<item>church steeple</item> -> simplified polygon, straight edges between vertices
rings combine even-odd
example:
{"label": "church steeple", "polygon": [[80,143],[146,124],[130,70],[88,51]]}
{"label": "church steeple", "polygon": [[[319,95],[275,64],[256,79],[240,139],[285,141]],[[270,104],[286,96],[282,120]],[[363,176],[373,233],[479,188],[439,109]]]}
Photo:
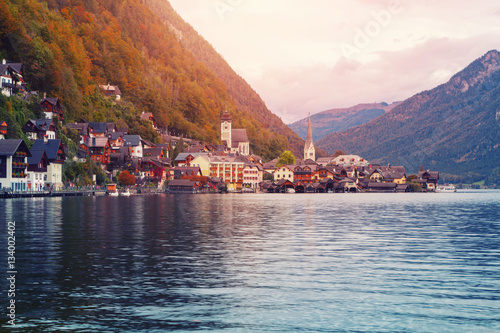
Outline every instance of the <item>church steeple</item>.
{"label": "church steeple", "polygon": [[232,127],[231,129],[232,121],[231,116],[227,110],[226,109],[221,118],[221,124],[220,122],[221,130],[221,139],[222,143],[226,145],[229,149],[231,149],[232,139]]}
{"label": "church steeple", "polygon": [[315,151],[312,134],[312,129],[310,117],[310,111],[308,117],[308,122],[307,135],[305,144],[304,149],[304,160],[309,159],[313,159],[311,160],[315,161]]}

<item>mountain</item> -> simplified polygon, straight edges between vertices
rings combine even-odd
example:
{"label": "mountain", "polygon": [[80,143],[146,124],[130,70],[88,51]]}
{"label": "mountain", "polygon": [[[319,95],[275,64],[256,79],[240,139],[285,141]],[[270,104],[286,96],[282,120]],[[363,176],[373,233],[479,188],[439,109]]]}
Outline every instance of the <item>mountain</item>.
{"label": "mountain", "polygon": [[500,183],[500,177],[500,85],[500,52],[493,50],[473,62],[463,70],[453,76],[448,82],[430,90],[422,92],[406,100],[389,112],[363,125],[338,133],[327,135],[316,143],[330,154],[339,149],[349,153],[358,154],[373,162],[400,164],[405,166],[409,172],[416,172],[422,163],[425,168],[441,171],[441,180],[453,182],[467,182],[484,180],[488,183]]}
{"label": "mountain", "polygon": [[273,131],[287,138],[290,149],[298,156],[303,154],[304,142],[296,133],[283,123],[281,119],[270,111],[260,97],[243,78],[236,73],[210,43],[205,40],[195,29],[181,18],[173,8],[169,2],[164,0],[142,0],[164,20],[165,24],[175,35],[181,44],[195,56],[197,60],[201,62],[209,68],[227,87],[229,95],[233,100],[238,108],[244,113],[253,117]]}
{"label": "mountain", "polygon": [[[119,127],[128,126],[132,131],[151,141],[160,141],[159,136],[140,121],[141,112],[152,112],[158,125],[179,134],[208,142],[220,142],[219,125],[220,117],[226,109],[231,113],[234,127],[247,129],[253,152],[268,160],[276,157],[292,145],[297,152],[302,140],[266,108],[256,93],[226,65],[223,72],[238,82],[234,84],[219,78],[223,75],[204,63],[188,48],[187,37],[179,39],[180,33],[185,36],[198,34],[193,30],[183,33],[170,22],[182,27],[180,16],[171,15],[169,22],[150,6],[150,0],[91,0],[87,1],[33,0],[0,1],[0,58],[23,63],[24,78],[30,90],[35,90],[60,99],[65,109],[65,121],[70,122],[83,118],[92,121],[118,122]],[[7,103],[0,101],[0,117],[7,118],[10,128],[13,121],[21,123],[35,114],[29,108],[12,116]],[[98,86],[108,83],[119,87],[122,93],[122,102],[112,103],[104,97]],[[202,38],[198,36],[199,44],[203,45]],[[163,7],[171,8],[166,1]],[[209,52],[211,57],[217,57]]]}
{"label": "mountain", "polygon": [[[349,108],[340,108],[328,110],[315,114],[311,116],[311,123],[313,130],[315,140],[319,140],[328,134],[336,132],[340,132],[347,129],[364,124],[389,111],[401,102],[396,102],[392,104],[382,103],[359,104]],[[307,126],[308,120],[305,118],[288,126],[302,138],[305,139],[307,132]]]}

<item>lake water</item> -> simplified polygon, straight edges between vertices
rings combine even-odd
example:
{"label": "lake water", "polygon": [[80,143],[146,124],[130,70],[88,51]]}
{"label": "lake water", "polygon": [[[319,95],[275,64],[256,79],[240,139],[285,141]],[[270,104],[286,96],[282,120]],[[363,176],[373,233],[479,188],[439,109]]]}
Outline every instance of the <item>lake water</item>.
{"label": "lake water", "polygon": [[[16,328],[5,325],[6,316],[2,313],[2,332],[360,332],[500,332],[500,191],[471,191],[452,193],[368,194],[252,194],[49,198],[9,199],[0,201],[0,216],[4,222],[0,234],[4,249],[0,251],[1,268],[7,266],[7,222],[16,221]],[[7,305],[7,268],[0,270],[3,310]]]}

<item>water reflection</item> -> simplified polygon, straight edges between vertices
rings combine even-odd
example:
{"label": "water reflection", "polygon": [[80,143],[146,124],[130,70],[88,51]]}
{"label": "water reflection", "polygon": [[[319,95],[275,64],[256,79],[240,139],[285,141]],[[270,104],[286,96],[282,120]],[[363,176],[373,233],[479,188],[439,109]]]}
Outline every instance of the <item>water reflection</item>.
{"label": "water reflection", "polygon": [[177,330],[290,332],[295,331],[329,332],[334,331],[471,331],[500,329],[500,321],[496,313],[500,303],[500,200],[498,192],[448,195],[388,195],[378,194],[356,195],[208,195],[54,198],[0,201],[0,209],[6,221],[15,219],[19,226],[17,230],[19,271],[23,273],[19,283],[20,315],[24,328],[32,332],[69,331],[116,331],[147,332]]}

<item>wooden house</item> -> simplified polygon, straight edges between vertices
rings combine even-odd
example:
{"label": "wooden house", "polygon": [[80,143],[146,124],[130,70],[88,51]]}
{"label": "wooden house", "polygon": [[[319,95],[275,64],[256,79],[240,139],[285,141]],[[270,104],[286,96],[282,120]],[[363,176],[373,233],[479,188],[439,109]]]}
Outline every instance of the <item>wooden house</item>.
{"label": "wooden house", "polygon": [[147,113],[142,112],[141,116],[140,117],[141,120],[147,121],[151,123],[153,128],[155,129],[157,128],[156,124],[156,120],[152,113],[147,112]]}
{"label": "wooden house", "polygon": [[172,193],[195,193],[199,191],[201,187],[200,183],[195,181],[191,181],[187,179],[177,179],[170,181],[167,186],[167,190]]}
{"label": "wooden house", "polygon": [[439,178],[439,172],[435,171],[423,170],[425,171],[419,171],[418,176],[417,174],[417,179],[421,184],[424,191],[434,192],[436,189]]}
{"label": "wooden house", "polygon": [[44,139],[45,135],[49,139],[56,139],[57,128],[54,123],[52,119],[36,119],[30,120],[22,127],[22,130],[30,140],[34,141],[38,139]]}
{"label": "wooden house", "polygon": [[316,170],[317,166],[315,164],[313,165],[303,165],[299,166],[299,165],[294,167],[294,180],[300,180],[304,182],[304,183],[308,183],[313,182],[312,178],[313,174]]}
{"label": "wooden house", "polygon": [[59,98],[55,97],[54,97],[49,98],[45,97],[41,100],[40,104],[45,114],[45,118],[49,119],[53,119],[53,117],[57,116],[60,121],[63,121],[64,117],[63,111],[63,107],[60,102]]}
{"label": "wooden house", "polygon": [[99,86],[103,91],[105,96],[108,97],[114,97],[116,101],[121,100],[121,92],[118,86],[108,84],[106,85],[99,85]]}
{"label": "wooden house", "polygon": [[111,148],[107,137],[88,137],[84,142],[84,143],[80,145],[80,148],[86,151],[94,162],[99,163],[105,164],[109,164],[111,160]]}

